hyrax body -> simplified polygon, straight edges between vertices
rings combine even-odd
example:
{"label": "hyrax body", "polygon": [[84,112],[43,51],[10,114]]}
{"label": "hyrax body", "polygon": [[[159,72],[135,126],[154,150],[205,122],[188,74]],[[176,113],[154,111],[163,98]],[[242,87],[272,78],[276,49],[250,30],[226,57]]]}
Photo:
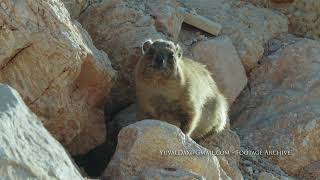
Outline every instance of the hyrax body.
{"label": "hyrax body", "polygon": [[194,139],[198,139],[212,131],[218,132],[222,130],[226,124],[228,107],[227,103],[224,97],[220,92],[210,74],[204,65],[189,59],[183,57],[181,49],[179,45],[175,45],[172,41],[161,40],[148,41],[143,44],[143,54],[138,63],[135,70],[136,92],[138,104],[138,119],[156,119],[168,122],[177,126],[187,135]]}

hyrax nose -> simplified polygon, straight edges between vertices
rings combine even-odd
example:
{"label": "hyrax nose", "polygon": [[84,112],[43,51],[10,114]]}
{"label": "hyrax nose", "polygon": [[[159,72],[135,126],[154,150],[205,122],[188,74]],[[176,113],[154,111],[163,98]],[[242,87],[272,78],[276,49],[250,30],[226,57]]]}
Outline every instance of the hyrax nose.
{"label": "hyrax nose", "polygon": [[165,62],[166,64],[165,59],[165,58],[161,56],[157,56],[155,60],[155,63],[158,68],[162,68],[165,67]]}

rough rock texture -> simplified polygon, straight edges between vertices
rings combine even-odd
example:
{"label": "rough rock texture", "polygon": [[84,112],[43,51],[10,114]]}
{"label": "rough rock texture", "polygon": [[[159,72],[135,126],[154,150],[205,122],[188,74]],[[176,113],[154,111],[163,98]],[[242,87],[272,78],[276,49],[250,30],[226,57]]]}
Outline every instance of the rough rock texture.
{"label": "rough rock texture", "polygon": [[196,43],[192,49],[193,59],[206,65],[211,73],[219,88],[225,96],[231,105],[246,85],[247,83],[247,77],[244,68],[234,47],[231,40],[226,36],[220,37]]}
{"label": "rough rock texture", "polygon": [[79,180],[83,179],[64,149],[49,133],[42,125],[40,121],[29,109],[24,103],[17,91],[6,85],[0,84],[0,155],[0,175],[1,179],[66,179]]}
{"label": "rough rock texture", "polygon": [[181,8],[182,4],[177,0],[160,0],[156,1],[149,0],[145,1],[144,1],[147,12],[149,14],[153,17],[155,24],[156,29],[160,32],[166,35],[169,39],[173,40],[177,40],[184,18],[183,12]]}
{"label": "rough rock texture", "polygon": [[139,179],[142,180],[149,180],[153,179],[158,180],[168,180],[166,179],[175,180],[205,180],[205,178],[192,172],[189,172],[184,170],[172,168],[163,168],[159,169],[153,168],[149,168],[145,170],[139,175]]}
{"label": "rough rock texture", "polygon": [[[221,179],[221,171],[223,172],[219,165],[218,159],[213,155],[208,154],[206,155],[198,155],[202,152],[208,152],[208,151],[183,134],[181,130],[174,126],[164,122],[155,120],[143,120],[122,129],[118,136],[118,143],[116,152],[104,173],[104,178],[123,179],[137,176],[145,169],[150,167],[159,168],[175,168],[193,172],[198,174],[208,179]],[[189,155],[183,155],[182,153],[185,153]]]}
{"label": "rough rock texture", "polygon": [[[320,63],[320,42],[304,39],[294,44],[290,45],[267,58],[261,67],[256,70],[251,74],[250,81],[250,88],[245,91],[235,103],[231,115],[231,119],[233,119],[233,127],[236,127],[243,143],[257,150],[262,150],[264,155],[275,162],[285,171],[291,175],[296,175],[300,169],[315,161],[319,161],[320,157],[319,145],[320,125],[319,112],[320,104],[319,100],[320,94],[320,83],[319,79]],[[277,153],[281,152],[290,153],[290,155],[272,155],[265,153],[265,150],[273,150]]]}
{"label": "rough rock texture", "polygon": [[71,17],[74,18],[75,18],[79,17],[80,13],[82,13],[89,4],[89,1],[91,0],[62,0],[66,8],[70,14]]}
{"label": "rough rock texture", "polygon": [[[208,149],[213,151],[217,156],[221,166],[228,176],[234,179],[242,179],[241,173],[238,167],[239,160],[240,158],[238,153],[236,153],[240,151],[240,141],[238,135],[234,132],[228,129],[227,129],[218,134],[214,134],[206,136],[206,137],[198,142],[202,146]],[[118,134],[121,129],[129,125],[137,122],[139,120],[136,118],[137,104],[132,104],[121,112],[117,113],[110,123],[108,123],[108,131],[111,140],[116,139]]]}
{"label": "rough rock texture", "polygon": [[226,129],[221,132],[217,134],[212,134],[199,141],[198,143],[202,146],[208,149],[213,151],[216,155],[222,168],[226,173],[226,174],[234,180],[238,180],[243,179],[240,171],[238,167],[239,167],[240,153],[239,155],[240,149],[240,140],[238,135],[234,132],[229,129]]}
{"label": "rough rock texture", "polygon": [[273,176],[272,174],[264,172],[262,172],[258,178],[258,180],[280,180],[278,178]]}
{"label": "rough rock texture", "polygon": [[296,178],[293,178],[287,175],[279,166],[274,164],[271,160],[267,159],[263,156],[259,154],[258,154],[252,149],[241,147],[240,152],[240,165],[239,167],[243,176],[244,179],[258,179],[260,175],[264,172],[272,175],[282,180],[293,180]]}
{"label": "rough rock texture", "polygon": [[299,176],[305,179],[311,179],[309,180],[313,179],[318,180],[320,179],[320,161],[315,161],[317,162],[314,162],[305,167],[299,172]]}
{"label": "rough rock texture", "polygon": [[105,128],[103,108],[106,97],[111,87],[111,82],[114,72],[107,56],[104,52],[98,50],[94,47],[90,38],[86,31],[82,29],[81,25],[71,21],[69,14],[60,0],[39,0],[21,1],[5,0],[0,3],[0,50],[0,82],[8,84],[15,88],[22,96],[27,105],[35,112],[44,124],[44,125],[72,154],[85,153],[90,149],[103,142],[105,138]]}
{"label": "rough rock texture", "polygon": [[138,1],[126,1],[122,0],[118,1],[113,0],[109,0],[101,3],[94,4],[87,9],[80,17],[80,21],[90,34],[96,46],[106,51],[110,57],[114,68],[119,71],[119,75],[115,84],[114,89],[111,93],[112,109],[116,111],[121,108],[134,101],[135,97],[134,86],[134,79],[133,72],[136,64],[141,54],[141,44],[148,39],[161,38],[165,37],[157,31],[155,27],[154,20],[150,16],[145,14],[146,9],[145,4]]}
{"label": "rough rock texture", "polygon": [[277,36],[280,32],[287,32],[288,28],[288,22],[285,16],[267,9],[259,8],[249,4],[241,3],[240,1],[218,0],[213,1],[211,0],[191,0],[184,3],[189,7],[194,8],[198,14],[205,16],[212,20],[221,24],[222,26],[222,34],[227,35],[231,38],[233,43],[236,48],[246,70],[249,71],[254,67],[255,67],[258,61],[263,56],[263,44],[273,37]]}
{"label": "rough rock texture", "polygon": [[280,3],[275,1],[271,3],[266,0],[249,0],[255,4],[264,6],[266,7],[275,9],[281,12],[287,16],[289,20],[289,30],[294,33],[301,36],[317,39],[320,39],[320,0],[287,0]]}

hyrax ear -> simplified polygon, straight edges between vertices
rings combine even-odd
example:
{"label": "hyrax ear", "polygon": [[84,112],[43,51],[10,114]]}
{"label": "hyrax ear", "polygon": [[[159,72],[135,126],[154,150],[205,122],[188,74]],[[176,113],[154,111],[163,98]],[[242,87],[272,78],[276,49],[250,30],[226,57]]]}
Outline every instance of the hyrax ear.
{"label": "hyrax ear", "polygon": [[176,50],[178,58],[181,58],[183,54],[182,55],[182,50],[179,44],[176,44]]}
{"label": "hyrax ear", "polygon": [[143,43],[142,50],[142,51],[144,55],[146,51],[150,48],[153,43],[152,40],[148,40]]}

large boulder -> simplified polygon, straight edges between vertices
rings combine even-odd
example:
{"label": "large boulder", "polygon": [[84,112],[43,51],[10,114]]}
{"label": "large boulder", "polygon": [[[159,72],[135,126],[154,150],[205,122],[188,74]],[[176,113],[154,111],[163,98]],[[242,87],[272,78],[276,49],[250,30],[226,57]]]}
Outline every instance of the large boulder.
{"label": "large boulder", "polygon": [[101,3],[97,3],[90,6],[80,17],[80,21],[90,34],[96,46],[106,51],[111,58],[113,67],[120,72],[111,94],[111,111],[115,112],[125,107],[129,104],[135,101],[134,75],[133,74],[136,63],[142,54],[141,47],[144,41],[148,39],[169,38],[177,38],[183,18],[178,8],[178,4],[174,1],[163,0],[159,1],[150,1],[138,0],[134,1],[118,0],[106,0]]}
{"label": "large boulder", "polygon": [[210,154],[208,150],[200,146],[187,136],[185,136],[181,130],[175,126],[162,121],[152,120],[143,120],[122,129],[118,136],[117,150],[104,173],[103,177],[107,179],[128,179],[139,176],[144,170],[151,167],[156,168],[164,168],[171,169],[174,171],[180,169],[192,172],[211,180],[218,179],[222,179],[223,171],[219,165],[219,162],[215,155]]}
{"label": "large boulder", "polygon": [[234,1],[226,0],[191,0],[189,1],[185,1],[185,5],[196,10],[197,13],[206,17],[222,25],[222,34],[227,35],[231,38],[234,45],[246,70],[249,71],[256,66],[258,60],[262,57],[264,50],[263,45],[270,39],[288,30],[288,22],[285,16],[264,8],[259,8],[247,3],[242,3],[238,0]]}
{"label": "large boulder", "polygon": [[87,32],[82,28],[80,24],[71,20],[69,14],[60,0],[37,0],[23,1],[5,0],[1,2],[0,15],[0,82],[8,84],[16,89],[22,96],[27,105],[35,112],[44,124],[45,127],[73,154],[85,153],[90,149],[103,142],[106,134],[103,109],[106,98],[111,88],[111,81],[114,73],[107,55],[102,51],[95,48]]}
{"label": "large boulder", "polygon": [[266,7],[275,9],[281,12],[287,16],[289,20],[289,30],[297,35],[316,39],[320,39],[320,21],[319,17],[320,15],[320,0],[273,0],[271,3],[264,0],[249,0],[257,5],[260,5]]}
{"label": "large boulder", "polygon": [[320,145],[319,139],[320,135],[320,125],[319,112],[320,104],[319,100],[320,94],[320,80],[319,76],[320,68],[320,42],[307,39],[303,39],[294,44],[290,45],[266,58],[261,67],[252,72],[250,79],[250,89],[246,89],[240,96],[233,106],[231,116],[233,127],[237,128],[239,134],[243,143],[248,146],[258,151],[262,151],[263,155],[272,160],[290,175],[295,175],[304,167],[313,162],[320,160],[320,153],[319,149]]}
{"label": "large boulder", "polygon": [[25,104],[17,91],[6,85],[0,84],[0,164],[0,173],[1,179],[66,179],[79,180],[83,179],[82,177],[64,149],[50,134],[43,126],[39,119],[33,114]]}
{"label": "large boulder", "polygon": [[226,36],[222,36],[217,38],[216,38],[205,41],[201,41],[197,43],[193,46],[192,51],[193,59],[203,64],[207,65],[208,70],[212,73],[212,76],[217,84],[219,88],[225,96],[231,105],[246,85],[247,83],[247,78],[246,73],[239,57],[234,47],[230,38]]}
{"label": "large boulder", "polygon": [[[216,154],[219,161],[220,165],[227,175],[233,179],[241,179],[242,177],[241,173],[238,167],[239,163],[240,156],[238,152],[240,151],[240,140],[237,134],[229,129],[227,129],[217,134],[211,134],[200,140],[198,144],[210,150]],[[138,120],[136,116],[137,108],[137,104],[133,104],[128,107],[115,115],[115,116],[110,123],[108,123],[109,143],[114,149],[116,146],[116,141],[119,131],[123,128],[129,125],[137,122]],[[108,156],[113,155],[112,153]]]}

